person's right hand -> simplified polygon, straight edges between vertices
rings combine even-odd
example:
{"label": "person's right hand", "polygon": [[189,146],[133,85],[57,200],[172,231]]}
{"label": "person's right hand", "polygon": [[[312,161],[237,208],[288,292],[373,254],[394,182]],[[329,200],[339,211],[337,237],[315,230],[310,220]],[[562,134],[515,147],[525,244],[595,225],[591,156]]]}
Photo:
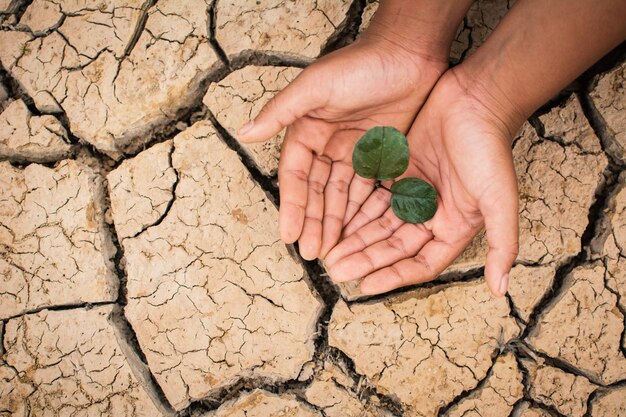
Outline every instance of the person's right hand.
{"label": "person's right hand", "polygon": [[[398,218],[390,207],[391,193],[381,188],[375,190],[344,230],[342,241],[332,249],[325,259],[325,267],[334,282],[343,282],[363,278],[359,288],[364,295],[380,294],[404,286],[426,282],[434,279],[457,258],[478,232],[485,226],[489,249],[486,259],[484,276],[493,295],[503,296],[508,288],[509,273],[518,253],[518,196],[511,144],[514,134],[527,116],[508,101],[507,97],[501,98],[495,93],[495,88],[485,88],[466,75],[462,63],[441,77],[413,125],[407,137],[409,143],[410,159],[408,169],[401,177],[417,177],[425,180],[437,189],[437,211],[432,219],[420,224],[406,223]],[[392,187],[390,181],[384,186]]]}
{"label": "person's right hand", "polygon": [[254,121],[242,128],[237,135],[242,142],[254,142],[267,140],[289,125],[284,141],[278,172],[280,195],[279,221],[281,238],[288,244],[298,240],[301,256],[309,260],[324,256],[338,241],[343,227],[358,210],[361,204],[371,193],[374,183],[354,175],[351,160],[352,151],[355,143],[367,129],[378,125],[393,126],[406,133],[433,86],[447,66],[447,50],[439,54],[421,53],[367,30],[355,43],[321,58],[307,68],[287,87],[266,104]]}

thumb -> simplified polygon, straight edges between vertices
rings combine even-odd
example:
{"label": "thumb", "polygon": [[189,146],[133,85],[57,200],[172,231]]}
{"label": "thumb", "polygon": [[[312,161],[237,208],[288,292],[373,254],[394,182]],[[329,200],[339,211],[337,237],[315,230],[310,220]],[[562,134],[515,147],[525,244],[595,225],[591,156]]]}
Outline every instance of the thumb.
{"label": "thumb", "polygon": [[263,106],[256,118],[245,125],[237,132],[238,139],[247,143],[265,141],[277,134],[284,128],[290,125],[295,121],[323,104],[320,91],[322,86],[312,80],[308,72],[310,68],[301,73],[298,77]]}
{"label": "thumb", "polygon": [[481,205],[480,209],[484,217],[489,250],[487,256],[485,271],[485,278],[491,292],[496,296],[502,296],[506,293],[509,283],[509,273],[518,254],[519,245],[518,240],[519,231],[518,226],[519,221],[517,188],[514,180],[511,185],[501,190],[498,197]]}

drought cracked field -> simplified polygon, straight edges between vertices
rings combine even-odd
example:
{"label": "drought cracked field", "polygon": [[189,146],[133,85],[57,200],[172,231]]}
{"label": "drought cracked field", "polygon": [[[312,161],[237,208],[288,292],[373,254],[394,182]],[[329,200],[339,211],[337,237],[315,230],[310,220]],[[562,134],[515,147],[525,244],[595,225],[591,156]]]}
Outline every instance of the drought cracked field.
{"label": "drought cracked field", "polygon": [[[378,3],[361,0],[187,0],[0,0],[0,379],[0,416],[387,417],[411,416],[626,417],[626,103],[624,50],[618,48],[531,117],[517,134],[513,149],[520,190],[520,250],[506,298],[492,298],[482,278],[486,241],[482,234],[436,282],[365,299],[352,284],[334,286],[318,263],[306,261],[279,240],[276,175],[282,135],[264,144],[243,145],[234,138],[235,131],[315,58],[355,40],[375,12]],[[512,4],[511,0],[479,0],[469,11],[454,41],[450,61],[457,64],[478,48]]]}

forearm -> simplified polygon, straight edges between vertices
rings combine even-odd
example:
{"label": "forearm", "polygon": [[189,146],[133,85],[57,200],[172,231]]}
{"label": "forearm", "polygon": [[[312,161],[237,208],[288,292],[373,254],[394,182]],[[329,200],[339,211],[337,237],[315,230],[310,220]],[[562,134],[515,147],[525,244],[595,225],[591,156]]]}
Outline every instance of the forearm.
{"label": "forearm", "polygon": [[424,57],[447,62],[451,45],[462,19],[474,0],[382,0],[378,9],[363,37],[382,37],[411,52],[419,54]]}
{"label": "forearm", "polygon": [[493,112],[500,115],[513,131],[534,111],[572,81],[586,69],[626,38],[626,0],[519,0],[491,36],[476,52],[455,70],[472,93],[481,96],[481,101]]}

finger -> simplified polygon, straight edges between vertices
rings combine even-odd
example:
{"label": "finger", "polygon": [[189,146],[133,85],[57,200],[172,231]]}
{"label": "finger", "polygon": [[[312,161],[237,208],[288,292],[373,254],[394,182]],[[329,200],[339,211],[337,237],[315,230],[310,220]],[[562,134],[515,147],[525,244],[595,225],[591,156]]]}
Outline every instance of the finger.
{"label": "finger", "polygon": [[343,222],[344,226],[348,224],[359,210],[363,204],[372,193],[374,189],[375,183],[375,179],[366,179],[360,176],[355,173],[351,182],[348,197],[348,202]]}
{"label": "finger", "polygon": [[332,164],[331,172],[324,194],[324,211],[322,233],[322,244],[320,252],[320,258],[324,258],[327,254],[336,244],[341,234],[348,197],[348,190],[350,185],[350,181],[353,176],[354,172],[350,164],[339,161]]}
{"label": "finger", "polygon": [[238,139],[246,143],[264,141],[279,133],[284,128],[303,116],[322,105],[324,101],[321,86],[312,79],[306,69],[286,87],[265,104],[255,119],[244,126],[237,133]]}
{"label": "finger", "polygon": [[389,207],[384,215],[372,221],[356,231],[342,241],[328,253],[325,259],[325,264],[327,268],[333,267],[337,262],[374,244],[390,237],[403,223],[393,212]]}
{"label": "finger", "polygon": [[324,213],[324,191],[331,169],[330,160],[322,157],[314,157],[308,180],[308,188],[307,203],[305,211],[305,217],[302,232],[298,240],[299,244],[300,253],[303,258],[307,260],[312,260],[317,258],[321,247],[322,233],[322,220]]}
{"label": "finger", "polygon": [[402,260],[388,267],[380,269],[364,278],[360,285],[360,289],[363,294],[370,295],[384,293],[400,287],[430,281],[434,279],[449,265],[458,257],[466,246],[471,241],[471,237],[452,243],[453,244],[434,239],[425,244],[423,248],[419,251],[417,255],[411,258]]}
{"label": "finger", "polygon": [[509,192],[503,194],[495,201],[480,204],[480,209],[484,218],[489,250],[487,256],[485,268],[485,279],[492,293],[496,296],[502,296],[506,293],[509,283],[509,273],[518,254],[518,236],[519,232],[518,225],[519,220],[517,191],[514,185],[508,188]]}
{"label": "finger", "polygon": [[329,274],[335,282],[343,282],[361,278],[376,271],[381,268],[391,265],[401,260],[413,258],[425,244],[432,239],[432,233],[423,226],[411,224],[403,224],[394,234],[386,239],[376,243],[337,262],[335,266],[329,270]]}
{"label": "finger", "polygon": [[390,207],[391,193],[384,189],[378,188],[372,192],[358,212],[345,227],[342,236],[347,237],[365,225],[378,218]]}
{"label": "finger", "polygon": [[308,190],[308,179],[313,159],[313,152],[294,138],[292,133],[289,129],[286,135],[281,154],[278,173],[280,202],[279,215],[279,226],[281,238],[285,243],[293,243],[299,238],[304,222]]}

